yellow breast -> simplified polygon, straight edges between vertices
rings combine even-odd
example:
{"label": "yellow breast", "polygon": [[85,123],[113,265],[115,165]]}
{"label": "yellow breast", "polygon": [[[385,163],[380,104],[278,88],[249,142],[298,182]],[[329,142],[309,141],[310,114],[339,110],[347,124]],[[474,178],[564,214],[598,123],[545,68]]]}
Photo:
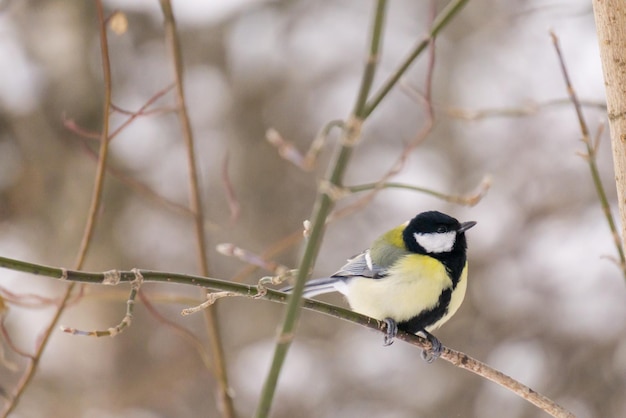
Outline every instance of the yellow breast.
{"label": "yellow breast", "polygon": [[[452,286],[452,282],[447,273],[443,264],[431,257],[415,254],[403,258],[393,265],[386,276],[380,279],[360,278],[354,278],[349,282],[346,294],[349,304],[353,310],[380,320],[390,318],[398,322],[406,321],[418,315],[423,311],[431,309],[437,305],[441,293]],[[465,269],[458,284],[452,294],[451,300],[447,314],[429,329],[434,329],[441,325],[455,313],[463,301],[466,289],[466,279],[467,273]]]}

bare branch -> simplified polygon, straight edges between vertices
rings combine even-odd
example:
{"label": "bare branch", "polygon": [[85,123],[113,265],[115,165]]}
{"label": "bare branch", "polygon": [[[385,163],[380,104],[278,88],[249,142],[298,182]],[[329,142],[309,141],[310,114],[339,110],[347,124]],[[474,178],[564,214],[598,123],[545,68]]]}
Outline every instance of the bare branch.
{"label": "bare branch", "polygon": [[[135,281],[139,272],[144,282],[175,283],[194,286],[199,286],[216,291],[214,298],[229,296],[241,296],[281,303],[287,302],[288,294],[257,286],[236,283],[212,278],[174,273],[143,270],[132,270],[130,271],[117,271],[116,276],[120,283]],[[509,390],[555,417],[574,418],[573,414],[546,397],[503,373],[460,352],[445,347],[440,358],[489,380]],[[111,275],[107,272],[95,273],[62,269],[16,260],[0,256],[0,267],[26,272],[35,272],[40,275],[75,282],[97,284],[104,284]],[[383,331],[386,326],[384,322],[357,313],[347,309],[314,300],[303,299],[303,308],[351,322],[374,330]],[[430,342],[424,338],[400,330],[396,338],[423,349],[430,350]],[[285,344],[294,334],[285,334],[281,340]]]}
{"label": "bare branch", "polygon": [[589,130],[583,115],[581,106],[573,86],[571,83],[567,69],[559,44],[558,38],[554,32],[550,32],[551,37],[557,54],[569,96],[577,115],[580,129],[582,136],[582,140],[586,147],[586,154],[584,158],[588,163],[593,182],[603,211],[607,222],[609,226],[614,243],[619,256],[621,271],[626,281],[626,259],[620,236],[612,214],[609,201],[606,192],[602,183],[597,165],[596,150],[601,130],[598,131],[595,141],[590,138]]}

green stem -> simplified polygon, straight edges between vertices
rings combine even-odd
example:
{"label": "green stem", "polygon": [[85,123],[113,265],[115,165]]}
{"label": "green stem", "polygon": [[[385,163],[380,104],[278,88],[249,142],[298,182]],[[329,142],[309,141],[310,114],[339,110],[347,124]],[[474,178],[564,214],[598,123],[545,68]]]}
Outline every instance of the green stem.
{"label": "green stem", "polygon": [[390,188],[403,189],[415,191],[430,195],[446,201],[451,201],[456,203],[466,201],[463,197],[449,195],[426,188],[403,183],[393,182],[387,182],[380,184],[381,183],[373,182],[375,183],[370,183],[352,186],[344,187],[344,189],[352,193],[357,193],[365,191],[373,190],[377,188],[383,189]]}
{"label": "green stem", "polygon": [[[3,257],[0,257],[0,267],[18,271],[60,279],[66,281],[96,284],[104,284],[105,279],[113,277],[118,278],[120,282],[133,282],[140,273],[144,282],[163,282],[197,286],[235,293],[245,296],[283,303],[289,299],[287,294],[268,289],[261,291],[255,286],[199,276],[146,270],[120,271],[101,273],[94,273],[50,267]],[[494,382],[520,396],[553,416],[573,418],[572,414],[548,398],[504,374],[460,352],[445,347],[440,358],[462,368]],[[361,325],[370,329],[381,331],[382,324],[376,320],[349,310],[321,302],[308,299],[304,299],[303,308]],[[400,330],[396,338],[426,350],[430,348],[430,343],[423,338],[404,332]]]}
{"label": "green stem", "polygon": [[595,146],[591,139],[589,130],[582,111],[582,107],[575,90],[571,82],[559,44],[557,36],[552,32],[550,32],[552,39],[559,61],[561,69],[570,99],[575,109],[583,141],[585,144],[587,152],[586,159],[588,163],[592,178],[600,203],[613,238],[614,244],[618,253],[619,259],[619,266],[625,279],[626,279],[626,258],[619,233],[611,211],[609,200],[601,180],[600,174],[597,165],[596,151]]}
{"label": "green stem", "polygon": [[353,112],[358,119],[364,120],[367,116],[365,113],[367,99],[374,79],[378,62],[380,58],[380,49],[382,42],[382,32],[384,23],[386,4],[386,0],[377,1],[377,4],[370,42],[370,50],[362,77],[358,95]]}
{"label": "green stem", "polygon": [[[376,8],[370,38],[370,51],[364,70],[358,95],[352,115],[345,124],[344,134],[341,139],[341,145],[331,166],[327,187],[341,187],[343,177],[354,146],[360,136],[362,124],[412,63],[426,48],[430,42],[468,0],[459,0],[451,2],[435,20],[428,39],[419,44],[407,59],[373,99],[367,100],[374,78],[381,46],[387,0],[377,0]],[[275,349],[271,367],[264,384],[255,417],[264,418],[269,415],[278,379],[298,322],[304,284],[312,269],[321,245],[325,224],[334,202],[324,189],[320,191],[313,213],[313,224],[306,249],[299,268],[298,276],[289,301],[282,327]]]}
{"label": "green stem", "polygon": [[366,104],[362,116],[364,119],[368,117],[392,89],[419,55],[427,48],[429,44],[438,34],[462,8],[469,0],[454,0],[447,5],[439,14],[434,21],[430,31],[429,36],[419,42],[400,65],[396,71],[392,74]]}
{"label": "green stem", "polygon": [[[305,282],[313,267],[319,251],[324,233],[326,221],[333,207],[334,203],[330,196],[324,190],[320,190],[313,212],[313,223],[305,251],[298,270],[298,276],[286,309],[285,318],[276,345],[270,369],[266,378],[255,414],[256,418],[264,418],[268,416],[272,405],[279,376],[294,335],[300,314],[302,303],[302,298]],[[343,178],[354,146],[360,136],[366,100],[372,84],[378,60],[387,0],[378,0],[374,17],[370,39],[370,51],[363,75],[353,114],[346,122],[341,140],[341,144],[330,167],[330,174],[326,177],[331,186],[341,186]]]}

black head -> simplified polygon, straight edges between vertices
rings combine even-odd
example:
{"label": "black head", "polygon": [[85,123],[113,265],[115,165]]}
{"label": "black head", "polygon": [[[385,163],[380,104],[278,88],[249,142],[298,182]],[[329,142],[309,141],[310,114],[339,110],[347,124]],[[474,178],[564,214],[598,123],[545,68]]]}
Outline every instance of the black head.
{"label": "black head", "polygon": [[468,229],[474,226],[477,222],[469,222],[461,223],[456,219],[440,212],[436,211],[430,211],[421,213],[411,220],[403,232],[403,239],[407,249],[412,252],[429,255],[436,258],[446,257],[454,253],[465,256],[466,244],[464,232]]}

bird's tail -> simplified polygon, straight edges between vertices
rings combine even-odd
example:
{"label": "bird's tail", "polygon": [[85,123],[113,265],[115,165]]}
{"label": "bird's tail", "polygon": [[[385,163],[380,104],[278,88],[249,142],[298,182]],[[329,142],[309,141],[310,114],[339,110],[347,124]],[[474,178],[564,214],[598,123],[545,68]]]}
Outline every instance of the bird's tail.
{"label": "bird's tail", "polygon": [[[304,288],[303,297],[307,298],[311,298],[318,295],[338,291],[335,285],[336,285],[339,279],[335,277],[328,277],[324,278],[320,278],[311,280],[306,283]],[[293,286],[290,286],[280,289],[280,291],[288,293],[292,292]]]}

